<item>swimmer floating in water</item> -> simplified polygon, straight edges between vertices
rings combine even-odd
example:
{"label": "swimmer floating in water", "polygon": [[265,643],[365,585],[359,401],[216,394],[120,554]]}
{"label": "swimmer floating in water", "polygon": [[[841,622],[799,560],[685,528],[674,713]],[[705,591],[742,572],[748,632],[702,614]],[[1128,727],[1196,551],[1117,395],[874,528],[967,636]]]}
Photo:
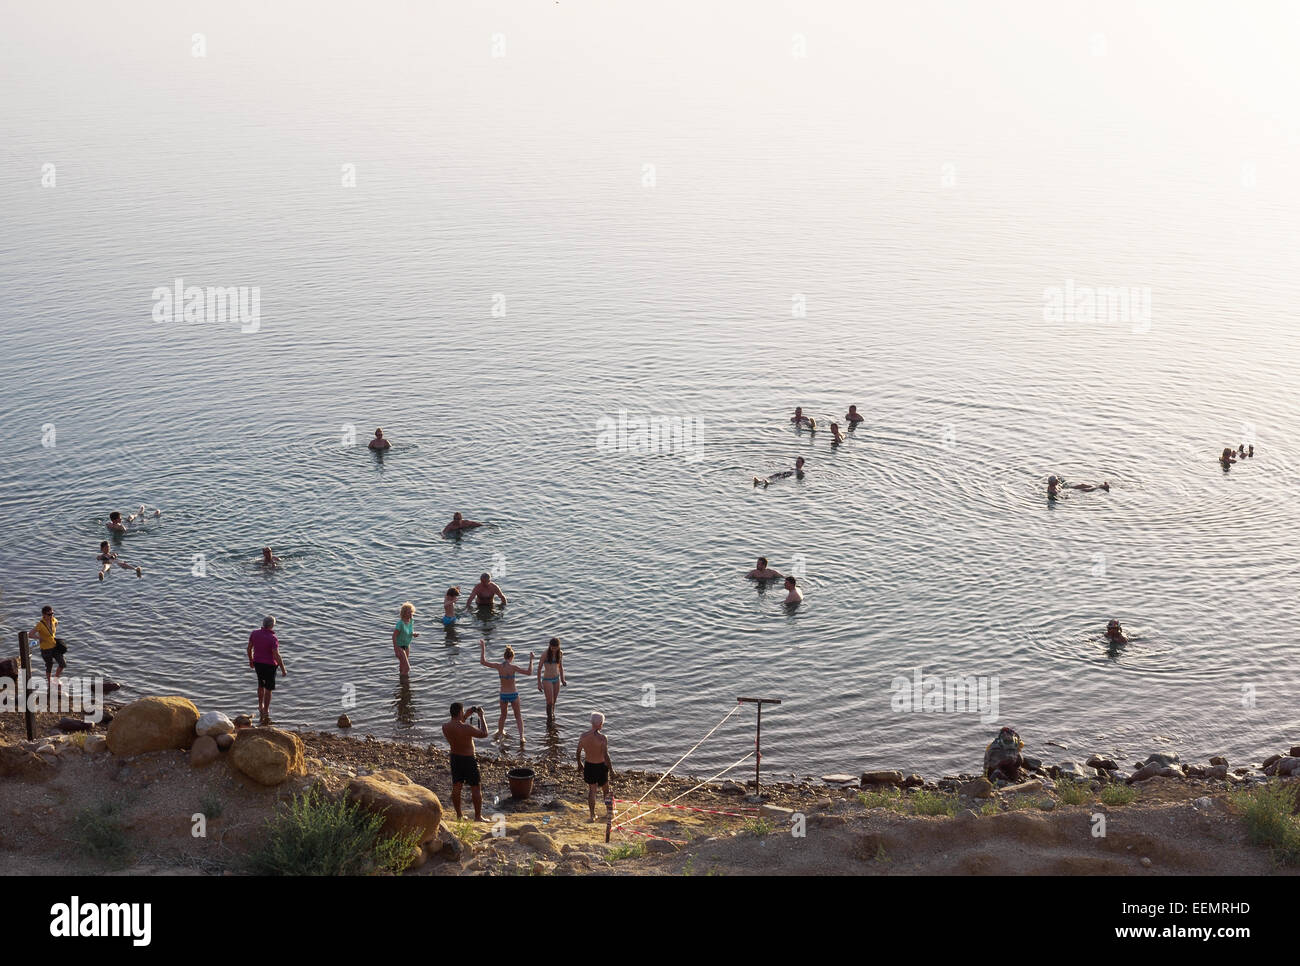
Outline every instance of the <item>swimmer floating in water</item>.
{"label": "swimmer floating in water", "polygon": [[807,425],[810,429],[815,428],[815,421],[810,417],[803,415],[802,407],[797,406],[794,411],[794,415],[789,419],[790,423],[798,427]]}
{"label": "swimmer floating in water", "polygon": [[442,531],[443,536],[449,533],[457,532],[482,526],[482,522],[464,519],[460,512],[454,513],[452,521],[445,526]]}
{"label": "swimmer floating in water", "polygon": [[856,405],[850,405],[844,419],[852,429],[858,423],[862,422],[865,418],[858,413]]}
{"label": "swimmer floating in water", "polygon": [[765,487],[772,481],[786,478],[794,476],[802,480],[804,473],[804,469],[805,461],[803,457],[798,457],[795,462],[794,469],[775,473],[765,478],[754,476],[752,485],[757,486],[761,485]]}
{"label": "swimmer floating in water", "polygon": [[107,540],[100,542],[100,551],[96,559],[101,565],[98,575],[98,580],[102,581],[109,572],[113,566],[135,571],[137,577],[142,576],[142,569],[138,566],[131,565],[124,561],[110,548]]}
{"label": "swimmer floating in water", "polygon": [[1094,490],[1101,490],[1109,492],[1110,488],[1107,480],[1099,484],[1089,484],[1085,483],[1075,484],[1067,484],[1063,478],[1053,475],[1048,477],[1047,486],[1048,498],[1054,498],[1058,495],[1061,488],[1073,489],[1083,492],[1090,492]]}
{"label": "swimmer floating in water", "polygon": [[496,733],[493,740],[500,741],[503,737],[508,708],[513,705],[518,728],[521,748],[525,745],[524,727],[520,702],[515,680],[517,676],[531,676],[533,672],[534,653],[530,652],[528,668],[524,669],[514,663],[515,654],[512,648],[506,647],[504,651],[504,658],[502,662],[487,662],[486,657],[486,641],[480,639],[480,664],[497,671],[500,679],[500,716]]}
{"label": "swimmer floating in water", "polygon": [[1219,461],[1225,469],[1236,462],[1233,451],[1231,447],[1227,447],[1223,451],[1219,459]]}
{"label": "swimmer floating in water", "polygon": [[746,578],[763,581],[781,578],[783,575],[778,571],[769,567],[767,557],[760,557],[757,561],[756,567],[746,574]]}
{"label": "swimmer floating in water", "polygon": [[845,441],[845,436],[841,431],[837,422],[832,422],[830,425],[830,429],[832,437],[832,447],[837,446]]}
{"label": "swimmer floating in water", "polygon": [[262,547],[261,556],[256,562],[263,566],[273,568],[282,563],[282,559],[273,554],[270,546]]}
{"label": "swimmer floating in water", "polygon": [[1119,621],[1116,619],[1110,619],[1107,625],[1105,633],[1106,639],[1113,644],[1126,644],[1130,641],[1124,633]]}
{"label": "swimmer floating in water", "polygon": [[784,586],[788,593],[783,603],[786,605],[795,605],[803,602],[803,593],[798,588],[795,576],[787,576],[784,582]]}
{"label": "swimmer floating in water", "polygon": [[[144,524],[146,514],[146,505],[142,504],[137,512],[129,515],[124,523],[120,512],[114,511],[110,513],[107,528],[115,532],[125,533],[131,525]],[[151,515],[154,519],[161,516],[161,509],[155,509]]]}
{"label": "swimmer floating in water", "polygon": [[368,444],[368,449],[375,451],[385,451],[389,449],[391,445],[388,440],[384,438],[384,434],[382,428],[377,428],[373,437]]}

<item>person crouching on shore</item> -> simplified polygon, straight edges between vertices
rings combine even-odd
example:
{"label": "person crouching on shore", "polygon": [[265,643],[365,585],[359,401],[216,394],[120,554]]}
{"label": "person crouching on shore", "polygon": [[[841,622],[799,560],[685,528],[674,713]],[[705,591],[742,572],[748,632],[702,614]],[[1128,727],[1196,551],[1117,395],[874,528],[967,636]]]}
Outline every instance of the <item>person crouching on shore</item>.
{"label": "person crouching on shore", "polygon": [[581,736],[578,742],[576,756],[588,788],[589,822],[596,822],[596,796],[598,787],[603,791],[608,825],[612,824],[613,810],[612,791],[609,784],[612,773],[612,763],[609,758],[607,737],[601,732],[605,719],[603,713],[593,712],[590,719],[591,728]]}
{"label": "person crouching on shore", "polygon": [[399,661],[399,675],[404,678],[408,676],[410,671],[409,654],[409,648],[413,639],[420,636],[413,628],[413,618],[415,610],[413,604],[408,601],[401,606],[398,621],[393,630],[393,640],[394,652]]}
{"label": "person crouching on shore", "polygon": [[[484,719],[484,710],[480,707],[473,707],[465,710],[461,702],[455,702],[450,707],[450,718],[441,728],[448,742],[452,785],[452,800],[457,818],[462,819],[462,786],[466,784],[470,786],[476,822],[484,821],[482,811],[481,778],[474,743],[475,738],[486,738],[488,733]],[[468,722],[472,715],[477,715],[478,721],[477,727]]]}
{"label": "person crouching on shore", "polygon": [[265,616],[261,628],[250,634],[247,650],[249,665],[257,673],[260,723],[264,725],[271,724],[270,711],[271,698],[276,685],[276,671],[278,667],[281,676],[287,675],[287,670],[281,657],[278,646],[278,639],[273,630],[276,624],[274,616]]}

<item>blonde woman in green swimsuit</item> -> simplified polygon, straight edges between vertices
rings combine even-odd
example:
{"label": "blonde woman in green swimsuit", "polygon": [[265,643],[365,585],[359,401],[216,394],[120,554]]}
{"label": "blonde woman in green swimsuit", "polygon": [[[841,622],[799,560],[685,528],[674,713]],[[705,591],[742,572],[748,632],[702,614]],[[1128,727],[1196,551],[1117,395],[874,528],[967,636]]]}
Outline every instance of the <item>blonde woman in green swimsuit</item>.
{"label": "blonde woman in green swimsuit", "polygon": [[408,601],[403,604],[400,610],[399,620],[393,628],[393,642],[394,652],[399,661],[399,675],[404,678],[408,676],[410,671],[409,648],[413,639],[419,637],[418,633],[413,630],[414,605]]}

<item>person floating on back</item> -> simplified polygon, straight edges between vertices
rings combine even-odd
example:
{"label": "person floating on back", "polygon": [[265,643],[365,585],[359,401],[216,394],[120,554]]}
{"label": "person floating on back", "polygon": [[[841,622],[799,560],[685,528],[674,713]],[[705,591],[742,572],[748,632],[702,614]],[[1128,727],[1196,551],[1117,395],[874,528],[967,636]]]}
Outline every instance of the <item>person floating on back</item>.
{"label": "person floating on back", "polygon": [[498,585],[492,581],[490,573],[485,572],[480,575],[479,582],[474,586],[469,595],[465,606],[467,611],[476,603],[481,614],[491,613],[494,598],[499,598],[502,606],[506,605],[507,601],[505,596]]}
{"label": "person floating on back", "polygon": [[756,476],[753,479],[753,486],[768,486],[770,482],[794,476],[799,479],[803,479],[805,461],[803,457],[798,457],[795,462],[794,468],[790,470],[774,473],[765,478],[761,478]]}
{"label": "person floating on back", "polygon": [[250,634],[247,650],[249,665],[257,673],[260,723],[264,725],[271,725],[270,708],[271,700],[276,684],[276,673],[277,667],[281,676],[287,675],[287,670],[279,652],[278,639],[273,630],[277,620],[272,616],[266,616],[262,623],[262,628],[254,631]]}
{"label": "person floating on back", "polygon": [[399,620],[394,627],[392,636],[395,656],[399,659],[399,675],[404,678],[408,676],[410,671],[409,650],[412,640],[419,637],[419,633],[414,631],[413,620],[415,610],[413,604],[408,601],[401,606],[399,614]]}
{"label": "person floating on back", "polygon": [[761,557],[757,559],[756,567],[745,575],[749,579],[764,581],[781,578],[783,575],[778,571],[769,567],[767,557]]}
{"label": "person floating on back", "polygon": [[[484,712],[481,707],[463,708],[462,702],[455,702],[450,707],[450,718],[441,728],[448,742],[452,787],[452,799],[457,818],[462,819],[462,786],[466,784],[470,786],[476,822],[485,822],[482,814],[481,778],[474,743],[475,738],[486,738],[488,733],[484,719]],[[477,727],[468,720],[476,714],[478,721]]]}
{"label": "person floating on back", "polygon": [[1083,492],[1090,492],[1094,490],[1101,490],[1109,492],[1110,488],[1108,481],[1097,484],[1080,483],[1076,484],[1067,484],[1063,478],[1053,475],[1048,477],[1047,486],[1048,498],[1054,498],[1059,495],[1060,488],[1074,489]]}
{"label": "person floating on back", "polygon": [[[107,528],[115,532],[126,533],[131,525],[144,524],[146,515],[146,507],[143,503],[137,512],[129,515],[124,522],[121,513],[117,511],[110,512]],[[151,516],[156,518],[161,516],[161,509],[155,509]]]}
{"label": "person floating on back", "polygon": [[583,778],[588,787],[589,822],[596,822],[596,800],[597,788],[603,790],[606,811],[607,825],[612,824],[613,810],[612,791],[609,784],[612,773],[612,763],[609,757],[607,737],[602,733],[605,715],[594,711],[590,716],[591,728],[580,737],[577,744],[576,758],[583,771]]}
{"label": "person floating on back", "polygon": [[101,582],[114,566],[135,571],[137,577],[142,576],[142,569],[138,566],[131,565],[120,558],[117,553],[113,552],[110,547],[109,542],[105,540],[100,542],[100,551],[96,559],[101,565],[98,574],[98,578]]}
{"label": "person floating on back", "polygon": [[538,667],[538,689],[544,694],[547,704],[547,722],[553,721],[560,688],[568,685],[563,665],[563,654],[560,640],[554,637],[549,640],[547,649],[540,660]]}
{"label": "person floating on back", "polygon": [[850,429],[854,427],[857,423],[863,422],[864,418],[858,413],[856,405],[850,405],[844,418],[845,422],[849,424]]}
{"label": "person floating on back", "polygon": [[525,734],[519,695],[515,681],[518,676],[532,676],[534,656],[531,651],[528,666],[525,670],[513,662],[515,655],[512,648],[505,647],[503,662],[487,662],[486,657],[486,641],[480,639],[480,664],[497,671],[500,681],[500,716],[497,730],[492,740],[499,741],[503,738],[508,709],[513,705],[515,717],[518,726],[521,749],[525,744]]}
{"label": "person floating on back", "polygon": [[476,521],[463,519],[461,512],[454,513],[452,521],[443,528],[442,533],[444,535],[451,533],[479,527],[483,523]]}
{"label": "person floating on back", "polygon": [[368,448],[373,451],[387,451],[390,447],[390,443],[384,436],[382,428],[377,428],[372,439],[368,442]]}

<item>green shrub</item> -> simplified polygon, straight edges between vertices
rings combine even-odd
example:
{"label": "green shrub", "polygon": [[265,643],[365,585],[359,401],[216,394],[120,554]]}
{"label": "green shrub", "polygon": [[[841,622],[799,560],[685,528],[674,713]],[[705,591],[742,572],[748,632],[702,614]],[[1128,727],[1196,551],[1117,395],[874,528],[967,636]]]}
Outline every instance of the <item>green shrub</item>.
{"label": "green shrub", "polygon": [[893,810],[897,810],[903,805],[903,795],[901,791],[892,787],[886,787],[882,789],[864,792],[860,792],[857,796],[857,801],[868,809],[883,807]]}
{"label": "green shrub", "polygon": [[120,804],[103,801],[78,813],[73,821],[73,838],[82,850],[95,861],[114,867],[120,867],[126,864],[130,857],[130,848],[125,826],[121,818],[122,808]]}
{"label": "green shrub", "polygon": [[771,833],[775,829],[775,825],[766,818],[759,817],[746,820],[743,826],[744,831],[759,837],[763,837]]}
{"label": "green shrub", "polygon": [[1132,786],[1121,784],[1109,784],[1102,788],[1099,796],[1102,803],[1109,805],[1126,805],[1132,803],[1136,798],[1137,792]]}
{"label": "green shrub", "polygon": [[249,857],[253,872],[264,875],[307,876],[328,876],[382,874],[401,874],[412,862],[417,837],[413,834],[384,837],[381,833],[383,820],[345,799],[331,801],[314,788],[282,806],[268,823],[265,843]]}
{"label": "green shrub", "polygon": [[1230,798],[1231,806],[1243,814],[1250,844],[1268,847],[1279,861],[1292,865],[1300,863],[1300,828],[1293,813],[1296,807],[1296,788],[1272,782],[1263,787],[1233,793]]}
{"label": "green shrub", "polygon": [[215,793],[208,791],[201,797],[199,811],[209,820],[214,820],[220,817],[224,810],[224,806],[222,801]]}
{"label": "green shrub", "polygon": [[646,846],[641,842],[630,842],[615,846],[606,852],[605,860],[610,863],[630,858],[639,858],[646,855]]}
{"label": "green shrub", "polygon": [[1055,788],[1057,798],[1062,804],[1073,805],[1081,805],[1093,800],[1093,791],[1087,782],[1078,781],[1062,776],[1057,782]]}
{"label": "green shrub", "polygon": [[939,815],[954,816],[958,808],[958,801],[956,795],[921,790],[913,794],[911,799],[916,814],[930,816]]}

